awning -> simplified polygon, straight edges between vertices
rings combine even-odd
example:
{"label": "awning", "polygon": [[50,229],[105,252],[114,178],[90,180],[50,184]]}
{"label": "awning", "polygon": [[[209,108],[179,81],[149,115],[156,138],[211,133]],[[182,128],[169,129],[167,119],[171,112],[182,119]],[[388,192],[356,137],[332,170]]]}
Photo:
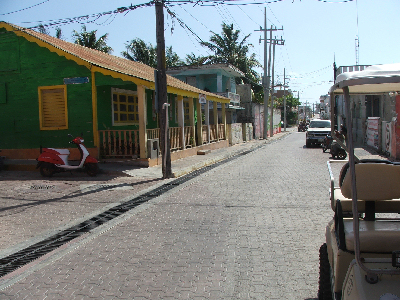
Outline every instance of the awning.
{"label": "awning", "polygon": [[362,71],[346,72],[339,75],[336,80],[335,84],[331,87],[329,92],[335,94],[343,94],[343,87],[348,86],[350,94],[376,94],[400,91],[400,63],[394,64],[375,65],[367,68]]}

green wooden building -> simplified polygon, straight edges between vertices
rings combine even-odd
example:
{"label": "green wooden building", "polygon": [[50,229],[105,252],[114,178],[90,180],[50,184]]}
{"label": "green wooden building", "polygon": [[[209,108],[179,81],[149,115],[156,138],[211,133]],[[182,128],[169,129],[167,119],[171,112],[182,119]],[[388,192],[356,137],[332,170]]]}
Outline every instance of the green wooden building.
{"label": "green wooden building", "polygon": [[[159,135],[158,121],[155,99],[154,69],[144,64],[128,60],[74,44],[40,33],[0,21],[0,149],[6,158],[37,158],[41,147],[66,148],[70,139],[66,134],[83,135],[86,147],[93,156],[103,158],[137,158],[148,162],[147,139],[157,139]],[[168,93],[171,148],[176,153],[172,159],[194,154],[192,148],[223,147],[228,146],[226,139],[226,125],[225,106],[230,100],[222,96],[201,90],[185,83],[171,76],[167,76],[167,89]],[[217,103],[222,103],[222,121],[208,119],[209,109],[217,111]],[[77,156],[78,152],[71,149],[71,156]]]}

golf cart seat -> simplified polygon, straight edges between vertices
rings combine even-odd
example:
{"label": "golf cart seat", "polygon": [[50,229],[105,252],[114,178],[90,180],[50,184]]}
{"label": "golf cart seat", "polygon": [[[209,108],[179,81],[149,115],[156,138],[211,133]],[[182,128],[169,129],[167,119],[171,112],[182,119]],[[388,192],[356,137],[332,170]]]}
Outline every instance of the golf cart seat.
{"label": "golf cart seat", "polygon": [[[376,212],[385,213],[400,212],[400,189],[395,188],[400,178],[400,165],[386,160],[370,160],[362,160],[356,166],[357,187],[358,205],[359,212],[365,212],[366,201],[370,200],[375,201],[375,208]],[[336,204],[339,199],[343,212],[352,212],[351,187],[351,183],[348,162],[343,167],[340,176],[340,186],[336,186],[332,174],[331,177],[331,187],[330,191],[331,199],[331,209],[336,212]],[[343,187],[345,176],[348,175],[346,182]],[[383,191],[385,186],[391,188]]]}
{"label": "golf cart seat", "polygon": [[[363,199],[357,201],[359,213],[365,215],[359,222],[360,247],[362,252],[384,252],[400,250],[400,220],[386,219],[375,219],[375,213],[400,213],[400,164],[396,164],[391,162],[378,160],[379,161],[362,161],[355,165],[356,173],[357,195],[358,199]],[[351,187],[351,178],[348,164],[343,166],[339,181],[341,192],[340,198],[336,199],[335,212],[335,225],[338,235],[340,248],[349,251],[354,251],[354,236],[352,216]]]}

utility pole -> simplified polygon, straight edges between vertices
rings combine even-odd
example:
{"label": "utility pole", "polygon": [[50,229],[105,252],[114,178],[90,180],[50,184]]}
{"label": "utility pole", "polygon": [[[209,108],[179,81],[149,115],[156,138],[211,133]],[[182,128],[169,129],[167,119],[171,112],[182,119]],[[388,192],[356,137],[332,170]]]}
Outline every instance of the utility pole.
{"label": "utility pole", "polygon": [[307,120],[307,114],[308,100],[306,100],[305,105],[305,113],[304,118],[305,116],[305,123]]}
{"label": "utility pole", "polygon": [[271,103],[270,108],[271,106],[270,126],[270,137],[274,136],[273,135],[273,124],[274,110],[273,112],[274,104],[274,90],[275,86],[274,79],[274,71],[275,53],[275,46],[276,44],[274,39],[273,46],[273,52],[272,57],[273,55],[272,64],[272,86],[271,99]]}
{"label": "utility pole", "polygon": [[284,69],[284,132],[286,132],[286,127],[287,123],[286,118],[286,82],[285,67]]}
{"label": "utility pole", "polygon": [[160,130],[160,139],[161,153],[163,158],[162,169],[163,177],[164,179],[173,177],[172,175],[170,145],[169,134],[167,124],[168,126],[168,112],[167,93],[166,70],[165,45],[164,32],[164,16],[163,12],[164,6],[163,0],[155,0],[156,20],[156,29],[157,51],[157,76],[156,81],[158,94],[156,96],[158,100],[158,111]]}
{"label": "utility pole", "polygon": [[[270,76],[268,59],[267,46],[268,42],[267,37],[267,32],[270,31],[270,40],[272,40],[272,31],[283,30],[283,28],[281,29],[273,29],[271,26],[271,29],[267,29],[267,21],[266,8],[265,6],[264,13],[264,28],[260,27],[260,29],[254,31],[262,31],[264,34],[264,76],[263,80],[264,100],[264,123],[263,138],[266,139],[268,138],[268,105],[270,85]],[[261,42],[261,37],[260,40]]]}
{"label": "utility pole", "polygon": [[275,86],[274,79],[274,71],[275,51],[275,46],[278,45],[284,45],[284,41],[282,38],[282,36],[280,40],[276,39],[271,40],[271,42],[273,45],[272,64],[272,83],[271,87],[272,87],[271,99],[271,103],[270,107],[271,107],[270,126],[270,137],[274,136],[273,135],[273,122],[274,110],[273,112],[274,106],[274,90]]}
{"label": "utility pole", "polygon": [[300,110],[299,112],[300,108],[300,102],[301,104],[299,97],[299,91],[297,91],[298,95],[298,97],[297,97],[299,105],[297,111],[298,118],[298,122],[297,122],[299,126],[300,122]]}

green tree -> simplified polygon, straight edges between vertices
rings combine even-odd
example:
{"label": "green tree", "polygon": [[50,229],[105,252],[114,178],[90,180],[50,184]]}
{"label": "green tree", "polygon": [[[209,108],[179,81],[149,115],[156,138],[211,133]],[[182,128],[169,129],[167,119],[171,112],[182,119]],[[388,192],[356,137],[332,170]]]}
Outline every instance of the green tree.
{"label": "green tree", "polygon": [[[48,29],[42,24],[39,24],[37,28],[37,31],[44,34],[49,35],[50,35],[50,33]],[[55,37],[59,39],[63,39],[62,34],[61,28],[60,27],[56,27],[56,32]]]}
{"label": "green tree", "polygon": [[59,39],[63,39],[62,31],[60,27],[56,27],[56,33],[55,37]]}
{"label": "green tree", "polygon": [[40,33],[48,35],[50,34],[46,27],[42,24],[39,24],[37,28],[37,31]]}
{"label": "green tree", "polygon": [[260,77],[254,69],[256,67],[261,67],[261,64],[256,59],[254,53],[250,54],[250,49],[254,45],[246,43],[251,34],[246,35],[243,39],[240,36],[240,30],[234,30],[233,24],[229,25],[222,23],[222,33],[220,34],[213,32],[209,42],[201,42],[201,45],[206,47],[211,50],[214,54],[208,57],[207,58],[209,63],[227,63],[233,65],[245,74],[245,78],[241,80],[239,79],[237,83],[250,83],[253,87],[259,83]]}
{"label": "green tree", "polygon": [[168,69],[168,67],[181,66],[186,64],[179,58],[179,57],[177,53],[172,50],[172,46],[166,48],[166,65]]}
{"label": "green tree", "polygon": [[156,69],[157,65],[157,51],[156,47],[153,47],[151,43],[147,44],[141,39],[137,38],[125,45],[127,50],[122,52],[122,55],[127,59],[134,61],[141,62]]}
{"label": "green tree", "polygon": [[[292,110],[295,107],[299,106],[301,103],[298,98],[296,98],[291,94],[287,94],[286,97],[286,107],[288,110]],[[283,109],[284,105],[284,97],[280,97],[282,98],[276,98],[274,102],[276,108]]]}
{"label": "green tree", "polygon": [[187,54],[185,60],[186,65],[193,66],[199,66],[207,63],[208,58],[204,56],[197,56],[193,53],[189,54]]}
{"label": "green tree", "polygon": [[[293,111],[293,108],[298,107],[301,103],[298,98],[295,98],[292,94],[288,94],[287,96],[286,94],[286,106],[287,116],[286,114],[287,123],[291,125],[296,123],[297,119],[297,113]],[[275,108],[277,108],[281,109],[281,113],[282,119],[283,121],[284,115],[284,97],[279,98],[275,99]]]}
{"label": "green tree", "polygon": [[[127,50],[122,52],[122,55],[127,59],[134,61],[141,62],[156,69],[157,65],[157,47],[152,45],[151,43],[146,44],[142,39],[137,38],[125,45]],[[166,48],[166,53],[165,51],[166,59],[166,66],[168,67],[181,66],[185,64],[179,57],[177,53],[173,51],[172,46]]]}
{"label": "green tree", "polygon": [[78,32],[74,30],[73,33],[74,43],[83,46],[110,54],[113,50],[110,46],[107,45],[107,43],[108,33],[105,34],[98,39],[96,37],[97,30],[95,30],[88,32],[86,26],[82,24],[81,32]]}

